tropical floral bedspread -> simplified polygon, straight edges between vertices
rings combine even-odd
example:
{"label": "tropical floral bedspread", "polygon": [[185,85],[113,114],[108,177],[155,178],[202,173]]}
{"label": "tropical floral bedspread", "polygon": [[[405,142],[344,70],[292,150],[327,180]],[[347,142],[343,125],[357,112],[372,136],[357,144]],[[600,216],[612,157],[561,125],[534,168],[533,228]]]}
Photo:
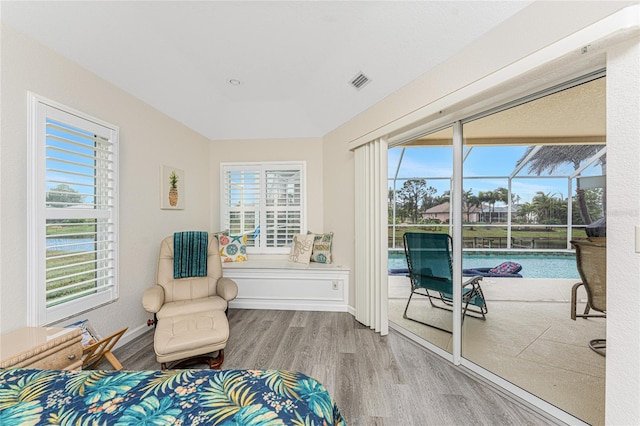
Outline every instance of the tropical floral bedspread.
{"label": "tropical floral bedspread", "polygon": [[302,373],[271,370],[186,370],[156,371],[70,371],[23,369],[0,370],[0,425],[194,425],[340,425],[346,426],[344,419],[323,385]]}

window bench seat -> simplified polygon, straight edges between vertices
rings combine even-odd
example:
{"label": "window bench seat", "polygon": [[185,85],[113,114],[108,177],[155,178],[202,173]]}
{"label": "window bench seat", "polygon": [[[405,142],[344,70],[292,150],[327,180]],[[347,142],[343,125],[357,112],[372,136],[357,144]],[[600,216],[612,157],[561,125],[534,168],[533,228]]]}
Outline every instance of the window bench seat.
{"label": "window bench seat", "polygon": [[308,265],[300,264],[278,259],[250,259],[244,262],[223,263],[223,275],[235,281],[238,286],[238,297],[229,304],[230,308],[249,309],[265,309],[348,312],[349,278],[349,268],[333,264],[324,264],[312,262]]}

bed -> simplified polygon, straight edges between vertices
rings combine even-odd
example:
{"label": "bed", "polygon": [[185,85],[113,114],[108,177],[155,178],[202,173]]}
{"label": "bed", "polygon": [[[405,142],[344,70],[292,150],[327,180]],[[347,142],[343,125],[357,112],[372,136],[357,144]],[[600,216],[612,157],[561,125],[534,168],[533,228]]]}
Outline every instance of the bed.
{"label": "bed", "polygon": [[346,425],[342,415],[322,384],[301,373],[276,370],[180,370],[158,371],[71,371],[25,369],[0,369],[0,422],[3,426],[18,425],[61,424],[87,425],[91,424],[110,425],[150,424],[157,425],[306,425]]}

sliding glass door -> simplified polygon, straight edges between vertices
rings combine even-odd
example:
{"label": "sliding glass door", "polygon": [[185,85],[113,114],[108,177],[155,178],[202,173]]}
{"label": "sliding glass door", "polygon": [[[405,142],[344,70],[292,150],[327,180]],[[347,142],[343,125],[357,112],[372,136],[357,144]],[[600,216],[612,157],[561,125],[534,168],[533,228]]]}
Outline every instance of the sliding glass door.
{"label": "sliding glass door", "polygon": [[[606,320],[603,316],[572,319],[571,310],[580,315],[586,310],[586,293],[582,285],[577,290],[573,309],[572,288],[581,278],[578,272],[573,241],[606,234],[606,144],[605,79],[602,72],[461,121],[460,125],[439,130],[394,147],[389,150],[389,229],[390,287],[389,320],[473,368],[485,370],[536,397],[590,424],[604,424],[605,358],[589,348],[589,340],[606,337]],[[479,275],[481,293],[470,293],[470,287],[463,287],[461,311],[468,310],[464,316],[460,336],[439,329],[453,331],[453,315],[451,311],[435,308],[425,296],[414,296],[404,315],[412,284],[407,277],[402,242],[403,232],[448,233],[462,248],[461,258],[453,258],[453,264],[463,283]],[[488,311],[484,317],[470,312],[481,305],[477,299],[482,298]]]}
{"label": "sliding glass door", "polygon": [[389,168],[388,172],[389,188],[389,234],[389,316],[406,330],[447,352],[452,353],[452,314],[450,310],[435,308],[431,309],[432,302],[423,288],[412,288],[411,280],[407,277],[408,271],[403,236],[406,232],[417,232],[451,234],[452,213],[450,199],[453,168],[452,140],[453,132],[452,127],[447,127],[419,137],[406,144],[389,150]]}
{"label": "sliding glass door", "polygon": [[[571,319],[571,297],[573,284],[581,281],[571,240],[586,239],[586,225],[594,228],[605,220],[606,121],[604,100],[605,78],[599,78],[463,124],[465,159],[463,167],[467,211],[477,211],[477,216],[467,217],[463,211],[464,224],[463,241],[465,247],[463,262],[466,268],[493,268],[494,272],[483,277],[482,286],[490,311],[485,321],[465,320],[462,331],[462,356],[517,386],[591,424],[604,424],[605,358],[588,348],[589,340],[605,336],[606,319],[599,317]],[[581,288],[577,296],[578,314],[584,310],[586,294]]]}

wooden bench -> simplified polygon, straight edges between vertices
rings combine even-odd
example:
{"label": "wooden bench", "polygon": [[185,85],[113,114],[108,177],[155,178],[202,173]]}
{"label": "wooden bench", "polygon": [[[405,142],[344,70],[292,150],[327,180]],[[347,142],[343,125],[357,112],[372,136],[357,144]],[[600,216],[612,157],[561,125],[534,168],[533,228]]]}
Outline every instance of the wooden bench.
{"label": "wooden bench", "polygon": [[230,307],[244,309],[270,309],[348,312],[349,284],[349,268],[334,264],[325,264],[313,262],[307,265],[279,259],[250,259],[244,262],[223,263],[223,275],[235,281],[238,286],[238,297],[230,303]]}

